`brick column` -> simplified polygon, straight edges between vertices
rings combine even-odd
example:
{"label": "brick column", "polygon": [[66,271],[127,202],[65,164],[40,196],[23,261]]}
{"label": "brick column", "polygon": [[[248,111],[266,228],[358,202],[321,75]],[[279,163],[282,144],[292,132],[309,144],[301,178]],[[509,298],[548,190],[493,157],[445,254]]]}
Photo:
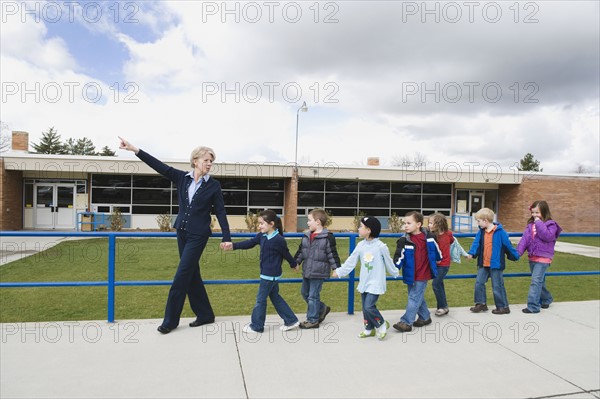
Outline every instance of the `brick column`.
{"label": "brick column", "polygon": [[7,171],[4,167],[4,160],[0,157],[0,230],[21,230],[23,227],[23,203],[22,199],[23,191],[23,180],[21,171]]}
{"label": "brick column", "polygon": [[297,222],[298,188],[298,174],[297,170],[294,170],[291,178],[285,180],[285,190],[284,197],[285,195],[284,210],[284,230],[287,232],[298,232]]}

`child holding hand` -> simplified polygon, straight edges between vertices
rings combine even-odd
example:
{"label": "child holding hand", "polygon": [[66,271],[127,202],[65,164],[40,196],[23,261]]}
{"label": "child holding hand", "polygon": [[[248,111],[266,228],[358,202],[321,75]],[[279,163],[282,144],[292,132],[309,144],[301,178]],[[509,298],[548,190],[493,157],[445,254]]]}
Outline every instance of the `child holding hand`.
{"label": "child holding hand", "polygon": [[251,323],[245,326],[242,331],[247,333],[252,332],[264,333],[267,307],[267,297],[269,297],[277,312],[284,322],[280,329],[286,331],[299,326],[299,320],[287,303],[279,293],[279,285],[278,281],[282,276],[282,262],[284,258],[296,272],[298,267],[296,262],[290,253],[285,240],[282,235],[283,229],[281,221],[274,211],[266,210],[261,212],[258,218],[259,224],[259,233],[251,239],[226,245],[224,250],[247,249],[260,245],[260,279],[259,288],[256,299],[256,303],[252,312]]}
{"label": "child holding hand", "polygon": [[360,237],[365,240],[359,242],[350,256],[340,267],[333,271],[332,277],[343,277],[349,274],[355,268],[357,261],[361,260],[359,283],[357,289],[361,294],[364,323],[364,330],[358,334],[358,338],[363,338],[376,336],[379,340],[383,340],[386,336],[389,323],[383,317],[376,307],[377,300],[386,290],[386,271],[394,277],[398,277],[399,273],[392,260],[387,245],[378,239],[382,225],[374,216],[365,216],[361,220],[358,232]]}
{"label": "child holding hand", "polygon": [[539,313],[541,308],[547,309],[553,301],[553,298],[546,286],[545,277],[547,269],[550,267],[554,254],[554,248],[557,239],[562,229],[552,218],[547,201],[535,201],[530,207],[531,216],[520,241],[517,246],[517,250],[520,256],[526,251],[528,252],[530,271],[531,269],[531,283],[528,295],[527,303],[527,307],[522,310],[525,313]]}
{"label": "child holding hand", "polygon": [[303,279],[301,289],[301,295],[308,305],[306,321],[300,323],[300,328],[306,329],[317,328],[331,310],[321,299],[320,295],[324,281],[330,276],[331,270],[340,267],[340,260],[337,251],[335,237],[325,228],[328,218],[327,213],[321,209],[314,209],[309,213],[307,224],[309,228],[302,239],[295,257],[296,262],[302,265]]}
{"label": "child holding hand", "polygon": [[436,278],[438,271],[436,263],[442,259],[441,253],[433,235],[422,227],[424,220],[423,214],[412,210],[404,216],[404,227],[406,234],[397,241],[397,247],[394,257],[394,261],[398,267],[402,269],[403,281],[408,287],[408,299],[405,313],[398,322],[392,326],[400,332],[412,331],[412,327],[422,327],[432,323],[430,315],[424,295],[428,280]]}

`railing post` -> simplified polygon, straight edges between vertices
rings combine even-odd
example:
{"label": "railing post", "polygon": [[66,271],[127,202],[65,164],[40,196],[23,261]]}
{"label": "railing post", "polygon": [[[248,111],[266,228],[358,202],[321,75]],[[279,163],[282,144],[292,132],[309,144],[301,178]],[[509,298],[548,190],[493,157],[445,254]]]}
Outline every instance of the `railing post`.
{"label": "railing post", "polygon": [[111,233],[108,238],[108,281],[107,288],[108,286],[107,305],[107,321],[111,323],[114,322],[115,300],[115,263],[116,241],[116,235],[113,233]]}
{"label": "railing post", "polygon": [[[354,314],[354,299],[355,293],[354,284],[355,272],[354,270],[349,274],[348,289],[348,314]],[[349,238],[349,256],[353,252],[356,246],[356,235],[352,234]]]}

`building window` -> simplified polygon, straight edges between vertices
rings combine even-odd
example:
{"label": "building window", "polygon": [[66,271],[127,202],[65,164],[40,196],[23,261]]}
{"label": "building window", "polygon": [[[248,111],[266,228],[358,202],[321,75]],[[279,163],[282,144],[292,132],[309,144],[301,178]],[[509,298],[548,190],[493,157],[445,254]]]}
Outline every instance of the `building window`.
{"label": "building window", "polygon": [[421,209],[421,195],[399,195],[395,194],[391,196],[391,204],[392,208]]}
{"label": "building window", "polygon": [[92,203],[102,203],[125,204],[131,204],[131,188],[97,187],[92,187]]}
{"label": "building window", "polygon": [[325,186],[326,186],[325,190],[328,192],[341,192],[354,193],[358,191],[358,181],[343,181],[327,180]]}

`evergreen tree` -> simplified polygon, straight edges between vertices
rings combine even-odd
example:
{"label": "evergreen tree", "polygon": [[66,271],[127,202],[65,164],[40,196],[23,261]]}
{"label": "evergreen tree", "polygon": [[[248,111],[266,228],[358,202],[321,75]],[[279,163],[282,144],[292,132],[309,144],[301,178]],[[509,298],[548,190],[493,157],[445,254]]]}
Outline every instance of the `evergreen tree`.
{"label": "evergreen tree", "polygon": [[52,126],[47,132],[42,132],[42,137],[39,143],[40,144],[32,143],[32,146],[37,153],[44,154],[65,154],[66,152],[65,145],[61,141],[61,137]]}
{"label": "evergreen tree", "polygon": [[85,137],[84,138],[76,140],[70,137],[64,145],[65,153],[69,155],[96,155],[95,146],[91,140]]}
{"label": "evergreen tree", "polygon": [[519,164],[517,167],[519,171],[533,171],[542,172],[544,168],[540,168],[540,162],[536,160],[532,154],[531,153],[527,153],[524,157],[525,158],[521,159]]}
{"label": "evergreen tree", "polygon": [[116,152],[111,150],[108,146],[104,146],[101,151],[102,152],[97,153],[97,155],[104,156],[115,156],[116,154]]}

